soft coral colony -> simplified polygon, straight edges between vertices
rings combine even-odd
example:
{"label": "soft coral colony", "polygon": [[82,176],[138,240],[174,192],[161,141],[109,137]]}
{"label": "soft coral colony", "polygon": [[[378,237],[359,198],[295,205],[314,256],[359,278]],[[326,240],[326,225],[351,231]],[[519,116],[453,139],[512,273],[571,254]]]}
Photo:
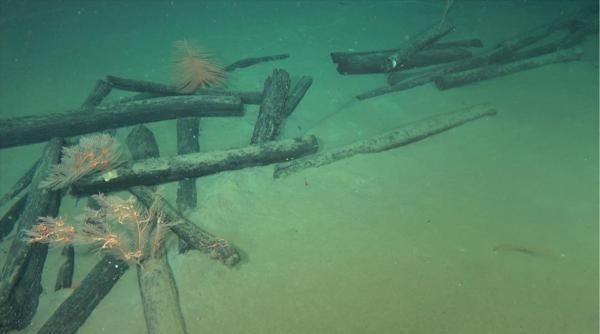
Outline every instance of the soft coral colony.
{"label": "soft coral colony", "polygon": [[[145,257],[155,255],[168,225],[162,212],[156,203],[146,210],[132,197],[126,200],[116,196],[107,196],[100,194],[92,196],[99,209],[86,208],[85,213],[76,219],[76,225],[71,225],[59,217],[39,217],[37,223],[32,229],[25,231],[25,237],[28,243],[71,244],[96,244],[99,250],[107,251],[129,262],[140,264]],[[80,138],[79,144],[69,147],[63,147],[61,162],[51,167],[48,177],[41,183],[40,188],[56,190],[68,187],[79,179],[115,168],[123,163],[119,142],[107,134],[96,134]]]}
{"label": "soft coral colony", "polygon": [[107,196],[100,194],[92,196],[98,205],[99,209],[86,208],[86,212],[75,220],[79,223],[75,226],[67,224],[62,218],[40,217],[37,224],[32,229],[25,232],[26,240],[30,243],[69,244],[97,244],[98,250],[109,252],[128,262],[141,265],[145,258],[156,256],[165,233],[169,225],[156,201],[147,211],[132,197],[126,200],[116,196]]}
{"label": "soft coral colony", "polygon": [[89,136],[81,137],[79,144],[69,147],[63,147],[62,152],[62,158],[60,163],[52,166],[49,175],[44,181],[40,183],[40,188],[46,188],[56,190],[68,187],[73,183],[82,178],[99,172],[112,169],[123,163],[121,156],[120,146],[117,140],[107,134],[95,134]]}

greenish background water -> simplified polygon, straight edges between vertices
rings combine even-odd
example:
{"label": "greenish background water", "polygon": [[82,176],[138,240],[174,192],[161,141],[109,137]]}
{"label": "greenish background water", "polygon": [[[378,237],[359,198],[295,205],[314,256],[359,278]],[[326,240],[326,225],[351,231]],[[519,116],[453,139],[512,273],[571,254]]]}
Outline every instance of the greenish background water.
{"label": "greenish background water", "polygon": [[[0,117],[41,114],[74,108],[81,104],[97,80],[109,74],[162,82],[170,81],[172,42],[186,37],[207,48],[225,65],[244,57],[289,53],[288,60],[265,63],[228,74],[228,87],[243,90],[260,90],[273,68],[286,68],[295,79],[310,74],[315,82],[285,126],[285,138],[312,132],[326,150],[433,115],[484,102],[492,104],[500,113],[400,149],[356,157],[273,181],[271,166],[224,173],[198,179],[199,209],[187,214],[194,222],[240,246],[247,258],[235,269],[228,269],[198,252],[169,255],[181,296],[181,305],[189,332],[224,333],[598,333],[598,35],[592,35],[581,47],[586,53],[581,61],[548,66],[444,92],[429,85],[361,102],[353,96],[383,84],[382,75],[340,76],[328,56],[333,51],[396,48],[407,37],[440,18],[444,1],[128,1],[30,1],[18,2],[2,0],[0,10]],[[447,40],[478,37],[488,46],[586,4],[574,1],[456,1],[450,15],[458,27]],[[135,272],[130,269],[91,315],[79,333],[142,333],[146,332]],[[250,105],[244,118],[202,119],[200,145],[206,151],[247,145],[259,108]],[[0,150],[0,194],[38,158],[42,144]],[[71,291],[52,292],[61,249],[52,249],[43,276],[45,290],[35,319],[24,333],[35,332]],[[175,121],[151,123],[164,156],[176,154]],[[77,256],[75,282],[79,282],[99,257],[80,251]],[[493,252],[494,247],[507,244],[544,250],[547,256],[531,256],[517,252]],[[74,217],[84,204],[67,197],[60,215]],[[166,185],[162,193],[174,201],[176,185]],[[128,133],[121,129],[120,140]]]}

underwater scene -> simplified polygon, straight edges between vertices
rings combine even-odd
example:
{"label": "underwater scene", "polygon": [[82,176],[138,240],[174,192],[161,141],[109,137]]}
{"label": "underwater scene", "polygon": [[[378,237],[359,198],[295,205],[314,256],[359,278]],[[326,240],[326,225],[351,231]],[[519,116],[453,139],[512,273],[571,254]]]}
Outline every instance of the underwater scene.
{"label": "underwater scene", "polygon": [[163,0],[34,1],[0,0],[0,333],[388,333],[589,334],[599,332],[599,118],[598,0],[427,0],[219,1]]}

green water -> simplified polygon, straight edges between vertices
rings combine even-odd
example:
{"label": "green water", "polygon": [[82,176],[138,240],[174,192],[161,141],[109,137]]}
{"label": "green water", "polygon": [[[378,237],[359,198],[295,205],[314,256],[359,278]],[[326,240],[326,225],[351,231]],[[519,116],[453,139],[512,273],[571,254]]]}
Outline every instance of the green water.
{"label": "green water", "polygon": [[[272,178],[273,166],[251,168],[198,178],[198,209],[185,214],[190,220],[235,244],[245,254],[242,263],[230,270],[196,250],[178,255],[176,241],[171,239],[169,258],[180,293],[180,305],[190,333],[597,333],[599,321],[598,294],[598,35],[592,35],[579,46],[585,53],[580,61],[551,65],[441,92],[432,84],[359,102],[353,96],[385,84],[382,74],[341,76],[328,56],[333,51],[392,49],[440,18],[445,1],[180,1],[16,2],[2,0],[0,8],[0,114],[1,118],[61,111],[79,107],[97,80],[108,74],[169,83],[173,41],[188,37],[212,52],[224,65],[245,57],[290,53],[287,60],[263,63],[227,74],[228,87],[238,90],[260,90],[274,67],[288,70],[294,79],[310,74],[315,82],[285,125],[283,138],[314,133],[325,150],[391,130],[409,122],[479,103],[489,103],[498,110],[498,116],[485,118],[408,146],[376,154],[357,156],[276,180]],[[455,1],[449,15],[458,27],[446,40],[481,37],[486,47],[586,4],[582,1]],[[146,333],[146,329],[135,270],[128,270],[87,320],[78,333]],[[200,144],[202,152],[248,145],[259,106],[247,106],[243,118],[202,118]],[[32,324],[22,333],[35,333],[72,290],[52,291],[61,256],[58,248],[50,250],[43,277],[44,292]],[[0,195],[4,193],[40,155],[43,143],[0,150]],[[147,124],[155,133],[163,156],[176,154],[175,121]],[[100,257],[78,248],[74,281],[79,283]],[[61,216],[75,217],[86,203],[67,195],[61,207]],[[177,184],[166,184],[161,192],[174,203]],[[0,263],[10,246],[10,240],[0,243]],[[130,128],[121,128],[116,136],[124,142]],[[107,98],[111,102],[128,93],[114,92]]]}

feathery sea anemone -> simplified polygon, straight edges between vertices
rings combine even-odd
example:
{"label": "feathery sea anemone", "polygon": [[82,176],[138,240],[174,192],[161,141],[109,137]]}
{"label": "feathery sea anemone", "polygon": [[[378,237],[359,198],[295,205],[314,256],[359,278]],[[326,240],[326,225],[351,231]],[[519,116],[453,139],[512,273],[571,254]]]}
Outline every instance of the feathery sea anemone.
{"label": "feathery sea anemone", "polygon": [[40,183],[40,188],[46,188],[54,190],[65,188],[81,178],[98,172],[113,169],[122,163],[120,145],[114,138],[107,134],[96,134],[80,138],[79,144],[69,147],[63,147],[62,152],[62,158],[60,163],[50,167],[50,172],[46,179]]}
{"label": "feathery sea anemone", "polygon": [[211,55],[191,45],[192,44],[185,39],[174,42],[175,56],[174,78],[176,81],[177,90],[181,93],[188,94],[192,93],[198,89],[203,87],[218,86],[224,84],[224,70],[218,65],[214,61]]}

